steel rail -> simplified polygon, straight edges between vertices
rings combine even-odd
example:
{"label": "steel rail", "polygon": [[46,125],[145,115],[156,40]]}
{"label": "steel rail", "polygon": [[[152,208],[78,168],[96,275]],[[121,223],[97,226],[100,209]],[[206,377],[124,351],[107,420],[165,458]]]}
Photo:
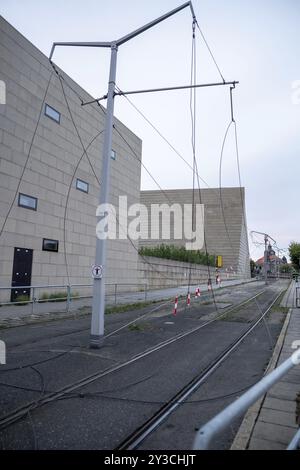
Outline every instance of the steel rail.
{"label": "steel rail", "polygon": [[40,401],[32,401],[15,409],[0,419],[0,431],[27,415],[28,410],[33,411],[33,410],[58,399],[64,395],[96,381],[97,380],[109,374],[117,371],[175,342],[198,331],[236,309],[252,301],[259,296],[266,292],[266,288],[264,290],[239,304],[226,310],[213,319],[209,320],[194,328],[183,333],[179,333],[173,337],[163,341],[155,346],[144,351],[117,365],[89,375],[58,390],[47,394]]}
{"label": "steel rail", "polygon": [[275,298],[263,313],[259,315],[249,328],[243,333],[230,345],[208,366],[197,376],[184,387],[164,405],[149,419],[117,446],[116,450],[132,450],[137,449],[144,440],[151,434],[188,398],[196,391],[199,387],[227,358],[239,345],[256,327],[264,318],[265,316],[276,302],[282,293],[282,290]]}

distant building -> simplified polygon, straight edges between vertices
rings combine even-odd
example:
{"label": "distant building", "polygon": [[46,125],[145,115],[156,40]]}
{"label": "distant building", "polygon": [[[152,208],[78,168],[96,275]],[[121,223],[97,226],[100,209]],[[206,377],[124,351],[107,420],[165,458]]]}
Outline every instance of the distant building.
{"label": "distant building", "polygon": [[[245,188],[222,188],[220,193],[219,187],[210,189],[201,189],[201,195],[197,189],[194,194],[195,202],[200,204],[200,195],[203,208],[203,216],[201,220],[195,219],[197,224],[203,225],[203,239],[200,251],[208,250],[209,255],[222,256],[222,267],[229,272],[234,272],[243,277],[250,277],[250,264],[246,217],[245,212]],[[145,238],[140,240],[140,246],[155,246],[162,243],[183,246],[188,242],[187,231],[182,230],[182,238],[176,238],[174,231],[174,216],[170,213],[170,235],[164,234],[159,226],[153,227],[153,223],[159,224],[159,219],[151,222],[150,213],[152,205],[175,204],[181,206],[183,212],[186,205],[191,205],[193,200],[193,191],[189,189],[180,189],[176,190],[152,191],[141,191],[140,202],[148,208],[148,216],[144,217],[142,222],[144,233],[152,231],[157,234],[156,238]],[[190,220],[189,230],[191,230],[191,218]]]}
{"label": "distant building", "polygon": [[[269,274],[277,274],[280,265],[286,264],[282,259],[275,255],[269,255],[267,265],[267,270]],[[256,267],[262,272],[264,271],[264,256],[260,258],[255,262]]]}

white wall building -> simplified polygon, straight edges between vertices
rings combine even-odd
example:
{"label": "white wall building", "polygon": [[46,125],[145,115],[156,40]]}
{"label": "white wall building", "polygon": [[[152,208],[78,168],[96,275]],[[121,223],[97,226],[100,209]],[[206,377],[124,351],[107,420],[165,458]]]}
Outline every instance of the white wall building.
{"label": "white wall building", "polygon": [[[91,268],[95,258],[96,228],[96,210],[98,203],[99,185],[97,178],[101,182],[103,135],[105,109],[94,104],[82,107],[80,98],[87,102],[93,98],[62,71],[58,69],[62,77],[61,81],[49,62],[48,58],[33,45],[5,20],[0,17],[0,81],[5,84],[6,92],[5,104],[0,104],[0,231],[0,285],[16,287],[11,292],[6,290],[5,298],[15,297],[19,292],[17,285],[82,284],[92,283]],[[117,205],[119,195],[127,195],[129,205],[138,202],[140,194],[141,152],[141,140],[115,118],[115,125],[122,137],[114,130],[112,148],[110,202]],[[137,264],[138,258],[137,249],[126,239],[108,241],[107,282],[138,283]],[[83,146],[88,150],[86,156]]]}

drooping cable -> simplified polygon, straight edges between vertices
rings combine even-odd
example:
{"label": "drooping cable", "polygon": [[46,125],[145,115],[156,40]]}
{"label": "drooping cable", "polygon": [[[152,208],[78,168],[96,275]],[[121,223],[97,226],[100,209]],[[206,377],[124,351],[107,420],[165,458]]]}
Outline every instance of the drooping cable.
{"label": "drooping cable", "polygon": [[[151,127],[162,139],[181,160],[193,171],[193,167],[174,146],[151,121],[126,95],[122,95],[128,102],[141,116]],[[210,188],[209,184],[199,175],[199,177],[203,183],[208,187],[206,188]],[[119,92],[121,92],[120,87],[115,87],[117,88]]]}
{"label": "drooping cable", "polygon": [[100,130],[89,143],[82,154],[77,163],[74,169],[70,183],[68,189],[64,210],[64,217],[63,236],[64,256],[66,271],[68,282],[69,286],[70,285],[70,281],[69,266],[67,258],[66,241],[66,227],[67,217],[68,203],[74,179],[80,165],[80,164],[84,157],[87,153],[87,151],[90,147],[95,141],[104,131],[105,130]]}
{"label": "drooping cable", "polygon": [[[192,209],[191,232],[191,241],[194,231],[195,233],[195,179],[196,157],[196,144],[195,140],[196,132],[196,91],[193,87],[190,90],[190,104],[191,126],[191,139],[193,162],[192,195]],[[195,21],[193,21],[192,28],[192,42],[191,65],[191,72],[190,81],[191,87],[196,81],[196,55],[195,32]],[[190,297],[191,279],[191,260],[189,266],[189,270],[188,287],[187,296]]]}
{"label": "drooping cable", "polygon": [[[248,233],[246,221],[246,217],[245,200],[242,189],[241,173],[240,166],[239,147],[238,143],[237,126],[236,122],[233,118],[234,122],[234,128],[236,156],[236,160],[238,175],[241,202],[243,215],[243,221],[246,239],[247,256],[245,262],[246,263],[248,263],[248,258],[250,261],[250,255],[248,237]],[[245,276],[247,272],[247,264],[245,267]],[[232,108],[233,110],[233,101],[231,98]]]}
{"label": "drooping cable", "polygon": [[33,133],[26,158],[25,163],[20,176],[14,196],[11,203],[8,211],[4,219],[0,232],[0,238],[4,230],[4,228],[9,217],[13,207],[20,188],[28,163],[30,158],[33,145],[39,125],[41,117],[43,112],[45,100],[46,98],[51,81],[53,74],[53,72],[51,72],[49,77],[45,91],[43,96],[39,113],[35,128]]}
{"label": "drooping cable", "polygon": [[[64,229],[64,239],[66,243],[66,215],[67,205],[70,193],[72,182],[83,156],[87,156],[88,162],[95,177],[100,186],[100,182],[95,172],[94,168],[87,152],[88,148],[97,137],[96,135],[86,148],[81,137],[77,126],[74,119],[64,88],[62,80],[62,76],[52,64],[53,67],[60,81],[64,97],[72,122],[80,141],[83,151],[82,157],[78,161],[74,172],[73,173],[73,177],[68,189],[67,199],[65,206]],[[158,271],[154,264],[144,257],[143,255],[139,254],[145,263],[150,266],[151,269],[159,274],[167,280],[174,280],[171,278]],[[134,158],[136,158],[140,162],[142,161],[124,136],[120,133],[115,124],[114,128],[115,130],[127,145],[130,149]],[[139,253],[138,249],[135,245],[133,241],[125,230],[119,222],[117,215],[116,220],[119,226],[124,233],[134,249]],[[165,195],[170,203],[171,202],[167,195],[153,176],[149,171],[144,164],[146,170],[152,178],[155,183]],[[65,250],[65,263],[68,280],[69,285],[70,284],[70,280],[67,256]],[[99,105],[100,108],[104,115],[106,114],[103,108]]]}
{"label": "drooping cable", "polygon": [[232,119],[226,129],[222,144],[220,156],[219,167],[219,195],[221,211],[225,229],[228,240],[231,247],[232,252],[234,251],[233,248],[232,240],[231,240],[227,223],[225,213],[223,198],[222,191],[222,167],[224,150],[226,141],[227,141],[227,137],[232,124],[234,124],[233,123]]}
{"label": "drooping cable", "polygon": [[[192,126],[192,136],[193,158],[193,168],[194,166],[193,176],[196,175],[197,179],[199,202],[203,206],[203,202],[200,181],[196,156],[196,90],[192,88],[191,89],[190,107]],[[205,251],[206,259],[207,270],[208,280],[208,284],[210,285],[215,311],[219,314],[219,309],[216,301],[214,289],[211,280],[211,268],[209,262],[209,256],[207,246],[207,241],[206,236],[205,225],[203,225],[203,243]],[[191,68],[191,84],[196,83],[196,40],[194,24],[193,25],[192,55]],[[194,194],[195,190],[194,178],[193,181],[193,200],[195,204]],[[194,104],[192,107],[192,96],[194,99]],[[194,95],[191,94],[194,92]],[[194,213],[195,207],[193,211]]]}
{"label": "drooping cable", "polygon": [[[244,229],[245,235],[247,238],[246,243],[247,251],[247,255],[245,260],[244,273],[246,276],[248,262],[247,257],[249,257],[248,234],[247,232],[245,207],[241,181],[241,177],[240,164],[238,143],[237,132],[237,127],[236,122],[234,118],[234,111],[232,91],[234,90],[235,86],[232,87],[230,87],[230,101],[231,119],[225,132],[224,138],[222,144],[219,167],[219,194],[221,210],[227,236],[233,253],[234,250],[232,241],[230,236],[226,219],[224,206],[222,192],[222,171],[223,155],[225,146],[229,133],[231,126],[235,127],[234,128],[234,136],[235,146],[236,160],[238,175],[239,187],[241,203],[242,213],[242,226],[241,230]],[[241,238],[242,236],[242,230],[241,232]]]}
{"label": "drooping cable", "polygon": [[156,185],[164,195],[170,204],[172,204],[172,202],[165,191],[163,189],[160,185],[156,179],[144,164],[141,159],[137,154],[133,148],[130,144],[121,133],[118,129],[116,125],[114,125],[114,128],[117,133],[121,138],[127,145],[131,151],[132,152],[132,156],[139,162]]}
{"label": "drooping cable", "polygon": [[203,40],[206,46],[213,61],[220,75],[220,76],[224,83],[225,81],[225,79],[219,67],[208,43],[197,21],[196,20],[196,24],[199,30]]}

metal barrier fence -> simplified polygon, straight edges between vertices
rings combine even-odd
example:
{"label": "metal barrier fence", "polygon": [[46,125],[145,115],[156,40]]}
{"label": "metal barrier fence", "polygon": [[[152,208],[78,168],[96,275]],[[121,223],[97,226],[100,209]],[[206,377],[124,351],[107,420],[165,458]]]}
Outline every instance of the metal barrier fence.
{"label": "metal barrier fence", "polygon": [[296,297],[296,307],[299,308],[300,308],[300,287],[296,287],[296,293],[295,291]]}
{"label": "metal barrier fence", "polygon": [[[213,438],[229,427],[234,420],[243,416],[250,406],[252,405],[261,397],[293,367],[300,364],[300,349],[298,349],[285,361],[278,367],[262,379],[234,402],[228,406],[197,431],[193,449],[198,450],[207,450],[211,444]],[[298,431],[288,447],[288,450],[297,449],[300,439],[300,432]]]}
{"label": "metal barrier fence", "polygon": [[[57,302],[60,302],[60,311],[62,308],[61,303],[63,303],[66,311],[70,311],[71,307],[78,308],[91,305],[93,286],[92,284],[74,284],[70,285],[67,284],[63,285],[38,285],[30,286],[0,287],[0,307],[5,306],[24,306],[29,313],[36,313],[37,307],[39,311],[45,310],[42,306],[46,304],[49,311],[49,305],[53,305],[52,310],[58,310]],[[141,301],[147,301],[148,287],[147,283],[132,284],[128,283],[108,283],[106,286],[106,302],[111,305],[116,305],[119,301],[119,295],[126,301],[135,293],[134,300]],[[4,297],[9,297],[12,290],[25,292],[14,301],[1,300]],[[8,295],[1,295],[4,292],[8,292]],[[128,293],[128,298],[125,297]]]}

